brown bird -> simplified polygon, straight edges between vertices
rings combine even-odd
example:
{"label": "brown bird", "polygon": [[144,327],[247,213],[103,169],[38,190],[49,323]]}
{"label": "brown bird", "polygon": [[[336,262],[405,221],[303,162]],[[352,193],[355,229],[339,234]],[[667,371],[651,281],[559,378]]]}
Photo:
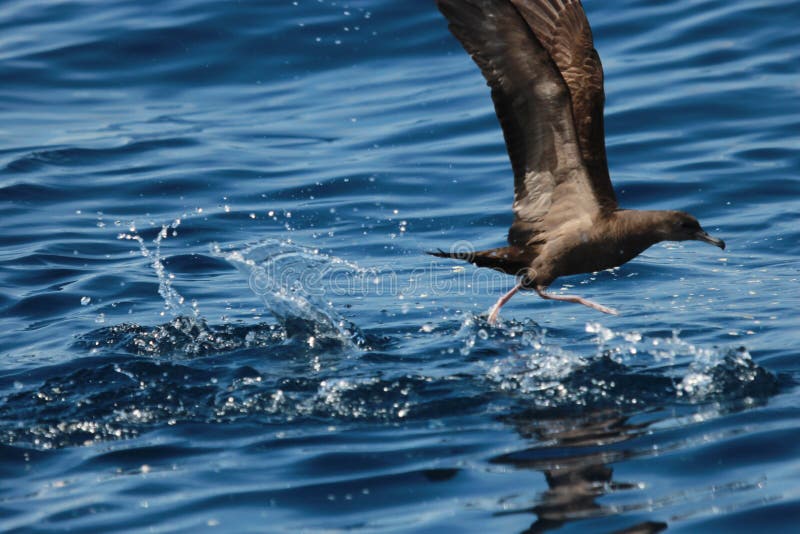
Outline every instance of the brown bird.
{"label": "brown bird", "polygon": [[583,304],[605,313],[618,314],[614,310],[578,296],[554,295],[544,291],[558,277],[598,271],[622,265],[659,241],[699,240],[725,249],[725,242],[706,233],[694,217],[681,211],[648,211],[620,209],[608,174],[603,117],[604,100],[603,71],[586,15],[579,0],[436,0],[439,8],[449,22],[450,29],[479,67],[488,84],[514,172],[514,219],[508,234],[509,246],[470,253],[429,252],[434,256],[460,259],[519,277],[517,285],[493,306],[488,321],[494,323],[502,306],[520,289],[535,290],[542,298]]}

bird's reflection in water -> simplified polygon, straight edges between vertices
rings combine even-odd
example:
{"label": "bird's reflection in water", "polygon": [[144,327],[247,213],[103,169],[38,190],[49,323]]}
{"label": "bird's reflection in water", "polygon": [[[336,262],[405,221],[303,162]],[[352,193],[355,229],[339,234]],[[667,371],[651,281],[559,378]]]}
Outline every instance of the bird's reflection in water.
{"label": "bird's reflection in water", "polygon": [[[651,423],[631,424],[628,417],[613,410],[604,410],[585,414],[555,417],[537,412],[526,412],[514,415],[510,419],[522,437],[537,440],[538,446],[492,458],[492,463],[510,465],[516,468],[541,471],[545,476],[549,489],[540,495],[538,504],[523,512],[534,512],[538,519],[524,532],[537,533],[559,529],[569,522],[612,515],[616,512],[598,503],[597,499],[609,492],[635,488],[638,486],[613,480],[613,469],[609,465],[631,457],[631,451],[617,445],[641,435]],[[654,533],[667,529],[666,522],[645,521],[619,531],[626,533]]]}

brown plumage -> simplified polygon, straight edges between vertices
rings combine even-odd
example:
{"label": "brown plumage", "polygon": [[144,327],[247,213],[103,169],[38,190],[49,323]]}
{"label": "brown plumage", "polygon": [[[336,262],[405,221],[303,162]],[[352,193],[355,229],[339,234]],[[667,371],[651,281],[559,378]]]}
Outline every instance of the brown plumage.
{"label": "brown plumage", "polygon": [[580,303],[610,314],[616,311],[576,296],[550,295],[544,291],[556,278],[611,268],[625,263],[654,244],[666,240],[699,240],[724,248],[724,242],[709,236],[692,215],[675,211],[640,211],[620,209],[608,174],[603,123],[604,94],[602,65],[594,46],[590,27],[580,0],[436,0],[440,10],[448,20],[450,30],[476,62],[488,84],[509,154],[514,175],[513,222],[508,234],[509,247],[475,252],[465,256],[441,251],[430,254],[440,257],[456,258],[518,276],[520,282],[494,306],[489,318],[494,323],[500,308],[518,289],[533,289],[544,298]]}

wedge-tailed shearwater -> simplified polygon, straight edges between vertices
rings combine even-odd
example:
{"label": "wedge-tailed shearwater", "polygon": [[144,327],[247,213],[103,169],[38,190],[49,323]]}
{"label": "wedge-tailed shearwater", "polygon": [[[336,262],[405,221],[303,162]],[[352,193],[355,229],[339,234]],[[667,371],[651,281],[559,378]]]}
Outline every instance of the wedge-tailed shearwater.
{"label": "wedge-tailed shearwater", "polygon": [[465,254],[456,252],[429,252],[434,256],[460,259],[519,277],[518,283],[491,308],[489,323],[495,322],[501,307],[520,289],[535,290],[542,298],[583,304],[605,313],[616,314],[614,310],[578,296],[549,294],[546,290],[558,277],[598,271],[622,265],[659,241],[699,240],[725,249],[725,243],[704,231],[695,217],[681,211],[648,211],[620,209],[609,176],[605,145],[603,68],[580,0],[437,0],[437,5],[448,21],[450,29],[479,67],[488,84],[504,137],[514,176],[513,222],[508,233],[508,246]]}

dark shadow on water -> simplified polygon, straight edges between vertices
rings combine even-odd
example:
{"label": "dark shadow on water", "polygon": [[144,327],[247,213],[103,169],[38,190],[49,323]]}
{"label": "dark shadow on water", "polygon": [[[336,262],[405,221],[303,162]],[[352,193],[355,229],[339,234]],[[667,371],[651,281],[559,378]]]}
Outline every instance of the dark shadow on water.
{"label": "dark shadow on water", "polygon": [[[488,462],[517,469],[540,471],[544,476],[548,489],[537,495],[535,505],[497,513],[495,515],[534,514],[536,519],[524,533],[539,533],[555,531],[574,523],[587,522],[586,531],[595,531],[599,520],[615,517],[610,524],[602,523],[604,531],[647,534],[664,531],[668,526],[659,510],[678,501],[690,501],[693,497],[689,494],[666,497],[661,501],[644,500],[626,504],[605,505],[600,501],[603,497],[616,493],[643,490],[639,483],[615,479],[613,465],[638,458],[647,458],[653,455],[655,446],[662,451],[683,449],[690,442],[691,429],[681,432],[682,438],[664,438],[660,433],[669,433],[688,424],[675,421],[676,411],[690,415],[703,408],[711,408],[716,419],[764,405],[778,392],[779,380],[768,374],[758,389],[751,388],[744,392],[733,390],[725,400],[718,398],[714,403],[692,406],[651,402],[639,412],[615,408],[602,408],[579,410],[567,408],[546,409],[525,408],[500,419],[513,427],[520,436],[534,444],[530,447],[493,457]],[[748,483],[738,481],[721,490],[731,492],[752,489]],[[704,489],[696,489],[700,499],[707,500]],[[623,519],[629,515],[633,524],[625,527]],[[657,517],[645,518],[649,513]]]}
{"label": "dark shadow on water", "polygon": [[[538,518],[524,533],[540,533],[556,530],[571,522],[612,515],[616,512],[598,503],[598,499],[611,492],[636,489],[636,484],[614,481],[612,464],[630,457],[634,453],[619,445],[646,433],[652,421],[644,423],[630,423],[630,417],[613,410],[602,410],[574,416],[558,417],[535,411],[523,412],[510,417],[509,421],[523,437],[535,440],[541,445],[492,458],[491,463],[512,466],[517,469],[537,470],[544,474],[549,489],[539,496],[539,502],[531,508],[506,512],[511,514],[534,513]],[[621,532],[659,532],[668,526],[662,522],[648,520]]]}
{"label": "dark shadow on water", "polygon": [[[656,501],[646,499],[641,482],[615,479],[614,465],[641,458],[646,459],[666,450],[681,450],[693,447],[692,435],[706,428],[704,423],[762,406],[790,384],[757,364],[745,349],[697,348],[675,337],[657,344],[669,350],[659,355],[647,347],[650,343],[640,343],[634,357],[621,358],[632,345],[630,341],[603,344],[595,355],[584,356],[573,353],[559,353],[560,347],[542,343],[502,359],[490,368],[490,377],[514,398],[515,405],[500,420],[529,442],[531,446],[490,458],[489,463],[542,472],[548,488],[533,499],[505,506],[495,515],[534,514],[537,518],[525,532],[538,533],[574,528],[584,531],[651,533],[663,531],[673,516],[658,512],[678,501],[692,506],[692,500],[707,500],[706,488],[693,493],[672,495]],[[747,481],[736,481],[724,492],[751,487]],[[472,346],[473,354],[482,347],[480,340]],[[603,497],[619,494],[605,503]],[[697,424],[693,416],[700,414]]]}

